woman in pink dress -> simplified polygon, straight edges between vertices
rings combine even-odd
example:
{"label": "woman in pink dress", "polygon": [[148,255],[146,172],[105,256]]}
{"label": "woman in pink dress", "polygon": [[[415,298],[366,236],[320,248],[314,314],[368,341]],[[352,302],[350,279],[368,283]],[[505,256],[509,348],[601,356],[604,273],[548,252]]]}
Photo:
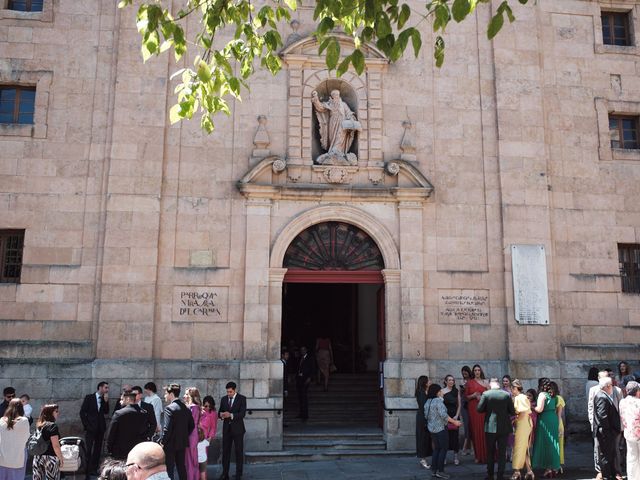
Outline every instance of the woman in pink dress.
{"label": "woman in pink dress", "polygon": [[201,406],[202,402],[198,389],[194,387],[189,387],[186,390],[183,398],[193,417],[195,427],[189,436],[189,445],[185,451],[185,462],[187,474],[187,480],[200,480],[199,466],[198,461],[197,446],[199,442],[198,433],[198,428],[201,417]]}
{"label": "woman in pink dress", "polygon": [[[204,437],[208,442],[210,446],[216,436],[217,428],[217,420],[218,422],[217,413],[215,407],[215,401],[212,396],[205,396],[203,400],[203,409],[200,421],[200,427],[204,433]],[[202,464],[200,464],[200,480],[207,480],[206,467],[206,462],[204,465],[204,470]],[[208,446],[207,451],[208,453]]]}
{"label": "woman in pink dress", "polygon": [[483,392],[488,389],[488,383],[480,366],[476,364],[472,367],[473,378],[466,383],[465,394],[468,401],[468,408],[475,459],[475,463],[486,463],[487,458],[485,437],[484,432],[484,420],[485,414],[477,412],[477,406],[480,398]]}

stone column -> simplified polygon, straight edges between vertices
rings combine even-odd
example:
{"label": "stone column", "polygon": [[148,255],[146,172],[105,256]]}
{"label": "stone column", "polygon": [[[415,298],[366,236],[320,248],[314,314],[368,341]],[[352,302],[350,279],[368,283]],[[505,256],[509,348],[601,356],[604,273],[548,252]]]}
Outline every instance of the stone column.
{"label": "stone column", "polygon": [[[268,333],[267,358],[271,360],[279,360],[280,356],[282,325],[282,294],[283,282],[287,269],[285,268],[269,268],[269,288]],[[280,387],[280,392],[283,390]]]}
{"label": "stone column", "polygon": [[267,356],[267,338],[269,313],[268,294],[269,268],[271,200],[259,198],[248,198],[246,206],[246,244],[245,267],[243,339],[244,348],[243,355],[244,360],[265,360]]}
{"label": "stone column", "polygon": [[402,346],[402,360],[421,360],[426,358],[425,345],[424,290],[423,232],[422,211],[422,203],[411,201],[402,201],[398,204],[399,216],[400,244],[400,258],[402,273],[400,280],[401,294],[401,324]]}

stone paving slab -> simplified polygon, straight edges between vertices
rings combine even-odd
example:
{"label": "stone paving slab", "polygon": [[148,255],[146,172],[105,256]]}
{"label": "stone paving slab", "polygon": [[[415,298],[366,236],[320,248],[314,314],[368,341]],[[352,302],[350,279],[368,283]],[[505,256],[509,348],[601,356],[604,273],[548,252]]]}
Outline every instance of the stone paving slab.
{"label": "stone paving slab", "polygon": [[[328,461],[289,462],[246,465],[243,479],[250,480],[385,480],[391,479],[404,480],[426,480],[431,479],[430,473],[419,465],[415,458],[404,456],[402,457],[377,457],[362,459],[343,459]],[[565,473],[558,478],[569,480],[585,480],[594,478],[592,462],[592,448],[589,439],[569,440],[565,452],[566,460]],[[445,470],[454,479],[484,479],[487,466],[474,464],[472,456],[461,456],[461,464],[457,466],[451,465],[452,457],[450,452]],[[208,479],[217,479],[221,472],[221,466],[209,466]],[[508,477],[512,473],[508,463],[507,469]],[[232,463],[232,474],[235,469]]]}

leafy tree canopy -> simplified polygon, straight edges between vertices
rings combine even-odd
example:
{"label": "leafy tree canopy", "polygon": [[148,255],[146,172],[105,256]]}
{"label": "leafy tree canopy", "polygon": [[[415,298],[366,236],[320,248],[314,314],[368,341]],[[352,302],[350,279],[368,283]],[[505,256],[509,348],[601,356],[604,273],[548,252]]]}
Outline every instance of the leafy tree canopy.
{"label": "leafy tree canopy", "polygon": [[[183,0],[184,5],[177,13],[169,11],[161,0],[140,3],[137,14],[137,28],[141,36],[141,50],[144,61],[173,48],[176,63],[192,48],[196,51],[193,67],[178,69],[172,77],[179,76],[181,80],[176,88],[177,102],[170,110],[171,123],[199,114],[202,129],[210,133],[214,128],[213,116],[218,112],[231,113],[227,101],[231,96],[240,99],[241,90],[258,65],[276,75],[283,66],[277,52],[284,45],[277,26],[281,21],[290,21],[291,13],[298,8],[298,0],[267,0],[256,6],[250,0]],[[433,54],[436,65],[440,67],[444,61],[445,49],[444,32],[451,21],[461,22],[476,10],[476,6],[492,0],[440,0],[426,1],[418,10],[399,0],[316,0],[313,18],[317,23],[315,35],[319,43],[319,53],[325,56],[328,69],[341,76],[351,65],[359,75],[364,71],[365,59],[361,47],[366,42],[374,43],[392,62],[402,57],[410,42],[414,55],[418,56],[422,43],[419,23],[429,20],[436,35]],[[527,4],[529,0],[503,0],[497,7],[487,27],[487,35],[490,40],[500,31],[506,19],[514,21],[511,5],[515,3]],[[341,57],[339,41],[331,34],[337,28],[353,38],[355,49],[348,55]],[[190,16],[199,16],[199,28],[192,38],[185,38],[184,20]],[[118,7],[123,8],[132,4],[134,0],[121,0]]]}

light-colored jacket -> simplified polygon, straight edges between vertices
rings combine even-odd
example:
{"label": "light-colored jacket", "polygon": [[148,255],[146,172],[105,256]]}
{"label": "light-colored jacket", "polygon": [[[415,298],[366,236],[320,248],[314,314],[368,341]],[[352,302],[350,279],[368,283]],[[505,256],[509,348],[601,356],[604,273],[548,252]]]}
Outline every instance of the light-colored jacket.
{"label": "light-colored jacket", "polygon": [[25,455],[26,443],[30,435],[28,418],[24,417],[18,417],[15,422],[13,428],[9,431],[6,417],[0,418],[0,467],[13,468],[22,468],[25,464]]}

